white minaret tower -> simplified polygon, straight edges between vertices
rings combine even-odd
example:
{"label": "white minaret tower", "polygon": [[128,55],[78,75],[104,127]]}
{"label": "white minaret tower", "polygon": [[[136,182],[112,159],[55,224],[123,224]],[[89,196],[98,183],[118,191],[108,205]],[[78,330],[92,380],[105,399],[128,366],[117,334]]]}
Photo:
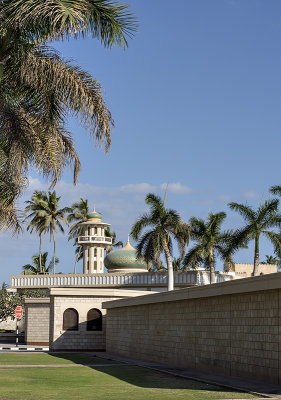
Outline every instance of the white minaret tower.
{"label": "white minaret tower", "polygon": [[111,225],[106,223],[102,222],[102,215],[94,210],[93,212],[87,215],[87,221],[80,224],[82,228],[82,236],[77,237],[77,244],[83,247],[83,274],[104,273],[104,250],[105,246],[113,244],[111,237],[105,237],[104,232],[104,228]]}

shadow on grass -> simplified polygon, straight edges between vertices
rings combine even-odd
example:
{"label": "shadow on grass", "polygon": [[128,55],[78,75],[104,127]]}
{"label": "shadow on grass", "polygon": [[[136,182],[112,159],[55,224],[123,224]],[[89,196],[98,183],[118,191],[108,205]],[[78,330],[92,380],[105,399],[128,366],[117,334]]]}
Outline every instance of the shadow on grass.
{"label": "shadow on grass", "polygon": [[[91,366],[90,368],[96,371],[111,377],[118,381],[122,381],[134,386],[142,388],[165,389],[187,389],[196,391],[196,390],[213,392],[230,393],[248,393],[242,391],[229,389],[219,386],[209,384],[171,375],[166,373],[142,367],[125,364],[120,365],[120,363],[113,360],[100,358],[97,356],[80,353],[50,353],[52,356],[85,365],[92,364],[97,364],[97,366]],[[116,363],[116,366],[98,366],[98,364],[105,364],[107,363],[111,364]]]}

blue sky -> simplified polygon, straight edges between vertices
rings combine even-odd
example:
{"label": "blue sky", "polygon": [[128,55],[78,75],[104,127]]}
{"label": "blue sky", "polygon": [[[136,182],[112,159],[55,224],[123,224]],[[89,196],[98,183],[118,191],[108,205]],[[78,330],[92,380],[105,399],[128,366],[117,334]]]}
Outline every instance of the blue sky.
{"label": "blue sky", "polygon": [[[277,0],[267,2],[259,0],[178,0],[173,3],[167,0],[133,0],[129,2],[139,19],[140,29],[125,52],[119,48],[104,49],[99,42],[90,38],[56,44],[56,48],[67,58],[72,58],[95,77],[103,86],[105,98],[115,121],[111,150],[109,155],[98,149],[75,120],[69,119],[69,129],[73,132],[82,167],[78,186],[73,188],[71,172],[66,171],[56,189],[62,197],[62,206],[70,204],[83,196],[103,214],[104,220],[110,223],[120,239],[125,240],[133,222],[145,209],[144,198],[148,192],[153,191],[163,195],[166,182],[170,182],[166,206],[177,209],[186,221],[192,216],[207,216],[208,212],[227,211],[226,228],[241,226],[242,219],[227,209],[228,201],[246,202],[254,206],[267,197],[270,185],[280,184],[281,72],[280,40],[281,36],[281,3]],[[24,234],[16,238],[2,232],[0,244],[1,257],[0,280],[9,281],[9,275],[18,273],[38,250],[38,239],[36,235]],[[72,272],[74,263],[73,249],[65,236],[58,234],[57,254],[60,259],[59,271]],[[47,188],[48,184],[33,171],[30,180],[30,186],[19,203],[19,207],[37,189]],[[252,262],[253,252],[251,247],[236,254],[237,262]],[[272,247],[262,240],[261,257],[272,253]],[[52,251],[46,236],[43,248]]]}

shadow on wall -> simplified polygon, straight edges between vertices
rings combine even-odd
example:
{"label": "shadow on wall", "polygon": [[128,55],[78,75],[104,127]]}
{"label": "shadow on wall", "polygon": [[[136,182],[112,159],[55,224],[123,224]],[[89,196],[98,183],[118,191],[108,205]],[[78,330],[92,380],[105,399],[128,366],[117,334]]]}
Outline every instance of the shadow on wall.
{"label": "shadow on wall", "polygon": [[90,309],[87,314],[87,321],[79,323],[79,315],[76,309],[72,308],[69,308],[64,311],[62,318],[62,329],[60,332],[60,336],[50,344],[51,351],[59,351],[63,350],[80,351],[92,350],[99,351],[105,351],[105,316],[103,316],[100,310],[95,308]]}

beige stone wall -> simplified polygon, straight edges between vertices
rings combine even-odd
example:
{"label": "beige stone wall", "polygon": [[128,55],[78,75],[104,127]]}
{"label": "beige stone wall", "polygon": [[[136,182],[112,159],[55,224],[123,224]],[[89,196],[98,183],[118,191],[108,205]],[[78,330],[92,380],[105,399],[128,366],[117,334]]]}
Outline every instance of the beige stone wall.
{"label": "beige stone wall", "polygon": [[[249,263],[234,263],[234,265],[230,265],[226,263],[224,266],[224,271],[227,272],[231,271],[235,272],[235,278],[240,278],[251,277],[253,272],[253,269],[254,265]],[[277,273],[277,265],[275,264],[259,264],[258,269],[258,275],[262,275],[266,274]]]}
{"label": "beige stone wall", "polygon": [[25,300],[25,340],[27,344],[44,345],[49,345],[49,329],[50,307],[50,298],[30,298]]}
{"label": "beige stone wall", "polygon": [[[60,289],[50,289],[51,304],[50,311],[50,347],[52,351],[65,350],[105,350],[106,320],[106,310],[102,309],[102,302],[107,301],[121,299],[125,297],[131,297],[145,294],[145,292],[125,290],[105,289],[69,289],[64,288]],[[102,331],[87,331],[87,313],[91,308],[95,308],[101,311],[103,315],[103,327]],[[63,330],[63,313],[68,308],[73,308],[78,312],[79,320],[78,331],[67,331]]]}
{"label": "beige stone wall", "polygon": [[281,345],[280,341],[281,323],[281,276],[272,274],[206,286],[147,296],[134,299],[118,301],[104,304],[107,309],[107,327],[106,350],[110,353],[182,367],[188,367],[226,375],[235,376],[281,384]]}

